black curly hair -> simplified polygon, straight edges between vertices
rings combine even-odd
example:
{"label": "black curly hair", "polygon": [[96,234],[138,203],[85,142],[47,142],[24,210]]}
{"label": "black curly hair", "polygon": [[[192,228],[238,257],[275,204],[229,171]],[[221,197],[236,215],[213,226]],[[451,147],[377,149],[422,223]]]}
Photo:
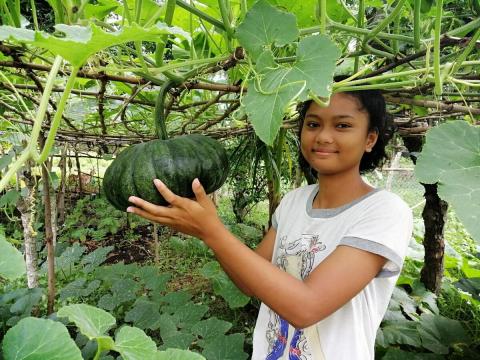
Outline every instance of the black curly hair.
{"label": "black curly hair", "polygon": [[[371,152],[365,152],[360,163],[360,172],[363,173],[373,170],[383,164],[387,156],[385,149],[388,142],[391,138],[393,133],[393,128],[390,119],[387,114],[385,99],[379,90],[360,90],[356,91],[350,91],[342,92],[356,98],[360,105],[360,110],[368,113],[369,125],[368,131],[376,131],[378,134],[378,138]],[[317,178],[317,173],[308,163],[303,156],[299,147],[299,160],[300,166],[309,181]],[[306,113],[310,106],[313,100],[309,100],[300,104],[298,109],[300,118],[298,134],[299,144],[301,140],[301,134]],[[342,80],[335,78],[336,81]]]}

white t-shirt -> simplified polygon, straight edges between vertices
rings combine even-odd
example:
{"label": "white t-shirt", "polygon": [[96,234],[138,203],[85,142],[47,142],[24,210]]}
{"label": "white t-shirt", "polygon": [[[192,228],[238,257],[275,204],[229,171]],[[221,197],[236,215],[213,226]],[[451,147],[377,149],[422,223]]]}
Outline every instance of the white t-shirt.
{"label": "white t-shirt", "polygon": [[[312,204],[318,189],[318,185],[309,185],[294,190],[285,196],[276,210],[272,222],[277,234],[271,262],[298,278],[304,278],[339,245],[347,245],[381,255],[387,259],[383,268],[375,278],[358,294],[347,303],[329,316],[306,330],[293,328],[262,302],[254,331],[252,360],[268,360],[287,359],[316,360],[324,358],[326,360],[374,360],[374,348],[376,332],[385,313],[397,279],[399,275],[412,233],[412,213],[407,204],[396,195],[384,190],[375,190],[350,203],[336,209],[313,209]],[[316,354],[320,348],[321,354]]]}

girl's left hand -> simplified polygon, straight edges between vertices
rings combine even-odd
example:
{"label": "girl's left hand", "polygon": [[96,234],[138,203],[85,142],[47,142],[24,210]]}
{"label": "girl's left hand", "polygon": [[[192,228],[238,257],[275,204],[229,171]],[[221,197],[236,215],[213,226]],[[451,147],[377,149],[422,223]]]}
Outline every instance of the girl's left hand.
{"label": "girl's left hand", "polygon": [[134,206],[127,207],[127,212],[131,212],[149,220],[168,226],[183,233],[194,236],[201,239],[205,239],[209,235],[215,233],[223,225],[218,217],[215,206],[207,194],[197,178],[192,183],[192,189],[196,197],[196,201],[176,195],[164,184],[159,180],[155,178],[154,183],[159,192],[170,205],[169,207],[156,205],[134,196],[130,196],[129,200]]}

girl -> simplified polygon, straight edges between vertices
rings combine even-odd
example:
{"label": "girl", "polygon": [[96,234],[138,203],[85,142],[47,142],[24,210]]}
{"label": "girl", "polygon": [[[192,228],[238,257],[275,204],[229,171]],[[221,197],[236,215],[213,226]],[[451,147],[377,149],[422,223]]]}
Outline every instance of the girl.
{"label": "girl", "polygon": [[273,217],[272,226],[256,249],[252,251],[227,230],[218,217],[215,207],[196,178],[191,185],[197,201],[177,196],[158,180],[153,180],[160,194],[170,203],[169,207],[156,206],[136,197],[129,198],[133,204],[128,211],[202,239],[213,251],[224,269],[243,292],[262,301],[254,333],[252,360],[276,359],[333,360],[374,359],[374,346],[376,333],[387,307],[400,271],[412,231],[412,215],[408,206],[397,196],[386,191],[373,188],[361,179],[361,172],[375,168],[385,158],[385,102],[379,91],[360,91],[333,94],[328,107],[321,107],[311,101],[305,103],[301,112],[300,135],[300,161],[318,179],[318,183],[301,187],[290,192],[282,200]]}

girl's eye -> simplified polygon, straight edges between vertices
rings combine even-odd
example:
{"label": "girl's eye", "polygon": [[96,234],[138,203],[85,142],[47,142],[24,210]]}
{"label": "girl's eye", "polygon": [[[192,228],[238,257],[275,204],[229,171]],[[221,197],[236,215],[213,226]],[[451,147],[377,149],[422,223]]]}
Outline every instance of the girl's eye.
{"label": "girl's eye", "polygon": [[346,129],[351,127],[351,125],[346,123],[339,123],[338,125],[337,123],[337,128]]}
{"label": "girl's eye", "polygon": [[306,126],[310,128],[314,128],[318,126],[318,123],[314,122],[308,122],[307,121]]}

